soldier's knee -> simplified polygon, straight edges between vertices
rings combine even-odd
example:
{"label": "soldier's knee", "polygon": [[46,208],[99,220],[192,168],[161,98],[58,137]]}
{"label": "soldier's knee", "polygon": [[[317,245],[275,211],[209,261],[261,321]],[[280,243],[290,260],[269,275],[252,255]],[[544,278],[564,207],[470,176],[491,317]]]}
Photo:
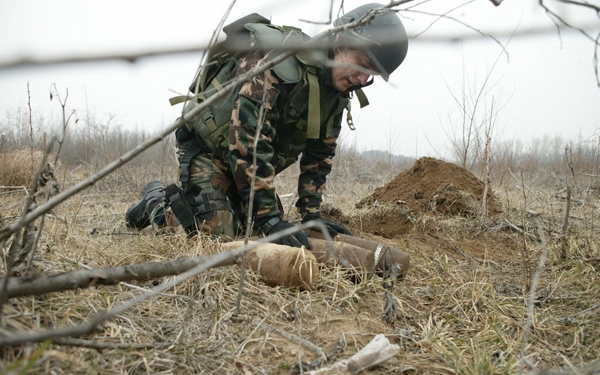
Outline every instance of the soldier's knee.
{"label": "soldier's knee", "polygon": [[197,225],[199,230],[205,233],[217,236],[222,239],[228,241],[232,240],[235,236],[235,227],[232,212],[228,210],[216,210],[210,219],[204,219],[200,222],[197,217]]}
{"label": "soldier's knee", "polygon": [[233,239],[235,235],[234,224],[234,219],[229,201],[223,193],[217,191],[207,192],[203,192],[198,186],[193,186],[185,192],[180,188],[174,184],[166,187],[166,200],[177,219],[186,231],[190,234],[200,231],[226,239]]}

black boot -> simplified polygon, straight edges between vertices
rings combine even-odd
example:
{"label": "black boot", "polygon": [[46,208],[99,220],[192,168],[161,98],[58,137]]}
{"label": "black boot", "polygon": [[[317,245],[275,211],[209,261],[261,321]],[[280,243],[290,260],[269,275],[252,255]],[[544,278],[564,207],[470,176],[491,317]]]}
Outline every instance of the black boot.
{"label": "black boot", "polygon": [[132,205],[127,211],[125,216],[127,227],[140,230],[150,225],[150,215],[151,213],[157,205],[164,202],[164,184],[160,181],[150,181],[142,191],[142,200]]}

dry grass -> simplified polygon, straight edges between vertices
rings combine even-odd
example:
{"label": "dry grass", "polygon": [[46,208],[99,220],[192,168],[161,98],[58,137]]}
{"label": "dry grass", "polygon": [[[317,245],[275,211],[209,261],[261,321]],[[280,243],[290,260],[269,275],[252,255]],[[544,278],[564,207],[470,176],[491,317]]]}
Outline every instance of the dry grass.
{"label": "dry grass", "polygon": [[[600,281],[600,253],[598,237],[598,194],[588,190],[584,205],[575,205],[567,242],[551,235],[549,258],[541,274],[532,329],[527,342],[523,343],[529,294],[523,263],[535,270],[542,249],[534,227],[525,218],[527,209],[540,212],[550,234],[560,229],[563,201],[555,196],[556,189],[530,185],[526,204],[516,182],[497,194],[505,199],[506,215],[482,229],[472,219],[432,215],[415,218],[415,230],[402,237],[385,240],[364,232],[360,234],[400,247],[410,254],[412,267],[406,279],[394,285],[394,298],[399,307],[392,325],[383,323],[384,288],[379,277],[356,285],[339,269],[322,269],[316,289],[306,292],[267,286],[251,271],[246,276],[240,314],[234,314],[240,274],[239,267],[212,269],[138,305],[99,327],[93,334],[74,340],[0,348],[0,373],[49,374],[178,374],[223,373],[283,374],[298,373],[298,363],[313,364],[319,356],[295,340],[280,335],[278,329],[313,343],[333,360],[349,357],[381,332],[401,348],[397,356],[373,369],[372,374],[515,374],[521,371],[520,355],[523,349],[528,362],[547,369],[592,361],[600,357]],[[218,248],[209,240],[190,242],[183,235],[155,236],[149,229],[138,233],[125,229],[123,215],[129,204],[137,199],[143,182],[157,177],[166,180],[174,176],[151,176],[137,170],[126,170],[58,207],[47,219],[35,266],[38,272],[52,272],[89,267],[103,267],[162,260],[213,252]],[[114,307],[166,280],[54,293],[42,296],[14,298],[4,305],[2,330],[12,332],[55,328],[67,324],[79,324],[108,308]],[[336,181],[327,201],[354,219],[354,204],[373,190],[372,184]],[[521,225],[531,238],[496,225],[502,219]],[[294,193],[296,188],[293,175],[279,180],[281,193]],[[62,173],[66,186],[82,170]],[[560,259],[560,247],[568,246],[568,259]],[[13,192],[10,201],[23,200],[23,194]]]}
{"label": "dry grass", "polygon": [[40,151],[33,151],[30,149],[22,148],[16,150],[0,153],[0,164],[2,167],[0,170],[0,186],[9,187],[29,186],[31,184],[32,178],[40,166],[44,154]]}

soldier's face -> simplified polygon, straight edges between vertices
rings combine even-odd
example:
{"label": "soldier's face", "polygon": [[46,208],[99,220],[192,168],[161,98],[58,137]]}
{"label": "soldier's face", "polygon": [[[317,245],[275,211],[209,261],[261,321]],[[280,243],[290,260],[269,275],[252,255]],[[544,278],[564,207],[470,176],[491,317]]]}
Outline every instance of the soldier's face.
{"label": "soldier's face", "polygon": [[334,66],[331,70],[331,85],[337,90],[343,92],[353,86],[366,84],[375,72],[375,70],[365,52],[359,50],[349,49],[344,49],[342,50],[336,50],[334,57]]}

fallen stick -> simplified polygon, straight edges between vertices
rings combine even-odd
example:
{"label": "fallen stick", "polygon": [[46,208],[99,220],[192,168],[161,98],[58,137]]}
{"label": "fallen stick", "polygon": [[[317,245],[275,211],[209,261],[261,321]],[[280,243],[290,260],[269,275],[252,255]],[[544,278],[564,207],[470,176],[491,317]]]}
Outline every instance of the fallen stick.
{"label": "fallen stick", "polygon": [[113,285],[119,282],[124,282],[134,280],[149,280],[167,276],[180,274],[212,259],[220,258],[218,262],[214,267],[232,265],[236,263],[236,256],[221,253],[211,256],[200,256],[192,258],[181,257],[174,260],[162,262],[152,262],[114,267],[72,271],[60,273],[37,274],[30,277],[13,277],[8,279],[2,298],[8,298],[31,295],[40,295],[45,293],[91,287],[98,285]]}
{"label": "fallen stick", "polygon": [[[6,280],[6,288],[0,292],[0,299],[33,295],[39,295],[52,292],[86,288],[101,285],[112,285],[122,282],[137,280],[142,281],[156,279],[167,276],[179,275],[201,264],[212,263],[211,268],[235,265],[238,260],[237,250],[244,247],[243,242],[232,242],[223,247],[229,251],[206,256],[202,255],[193,258],[181,257],[173,260],[161,262],[151,262],[113,267],[80,270],[58,273],[48,273],[22,277],[11,277]],[[271,281],[270,285],[278,285],[308,289],[318,280],[318,268],[314,256],[309,252],[299,253],[300,249],[269,243],[251,243],[252,249],[248,251],[248,256],[252,259],[256,259],[253,270],[263,272],[269,262],[265,255],[271,253],[277,260],[283,258],[288,262],[280,263],[281,267],[291,265],[292,269],[286,272],[296,271],[296,276],[285,279],[278,284]],[[5,278],[0,278],[0,286],[4,282]]]}
{"label": "fallen stick", "polygon": [[[372,272],[376,265],[376,252],[367,248],[354,245],[347,241],[364,241],[358,243],[362,245],[377,244],[371,241],[363,240],[349,236],[342,238],[334,238],[333,244],[325,240],[310,238],[312,251],[269,243],[259,244],[253,241],[248,245],[254,248],[248,251],[248,260],[251,268],[262,276],[267,284],[272,286],[297,287],[304,290],[311,289],[318,280],[319,274],[317,262],[330,266],[342,264],[364,274]],[[223,252],[212,255],[201,255],[193,258],[181,257],[170,261],[141,263],[121,266],[80,270],[58,273],[48,273],[22,277],[11,277],[6,282],[6,288],[0,294],[0,298],[8,298],[33,295],[39,295],[52,292],[92,287],[99,285],[109,285],[136,280],[142,281],[181,274],[201,264],[215,261],[211,268],[235,265],[239,260],[234,250],[244,247],[243,240],[222,244]],[[400,256],[403,275],[408,268],[409,257],[397,249],[383,247],[381,258],[387,253],[394,258]],[[4,282],[4,278],[0,278],[0,285]]]}

